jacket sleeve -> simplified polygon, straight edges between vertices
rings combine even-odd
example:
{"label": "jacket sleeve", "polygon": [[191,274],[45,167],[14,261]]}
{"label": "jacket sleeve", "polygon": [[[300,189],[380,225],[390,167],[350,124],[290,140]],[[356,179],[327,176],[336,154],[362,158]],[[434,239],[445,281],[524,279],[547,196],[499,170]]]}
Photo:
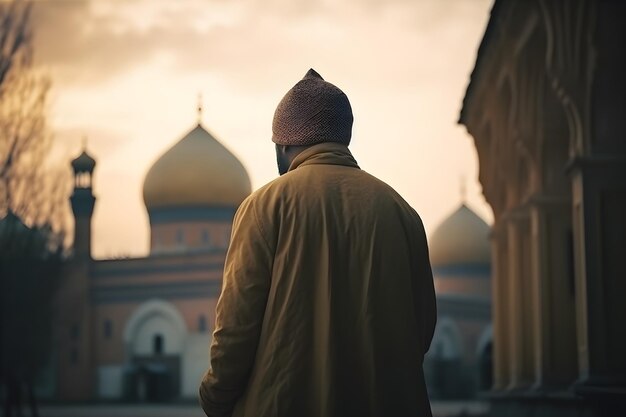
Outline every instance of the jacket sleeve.
{"label": "jacket sleeve", "polygon": [[225,262],[222,291],[217,304],[215,329],[210,350],[210,366],[201,383],[199,391],[200,402],[205,413],[210,417],[230,416],[237,400],[245,390],[254,361],[262,325],[270,283],[273,254],[261,230],[252,204],[249,199],[243,202],[235,216],[230,244]]}

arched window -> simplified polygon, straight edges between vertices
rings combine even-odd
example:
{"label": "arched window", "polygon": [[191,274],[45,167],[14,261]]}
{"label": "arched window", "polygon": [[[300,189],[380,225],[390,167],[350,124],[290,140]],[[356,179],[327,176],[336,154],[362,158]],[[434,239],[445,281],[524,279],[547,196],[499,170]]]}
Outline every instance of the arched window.
{"label": "arched window", "polygon": [[163,354],[164,348],[164,340],[162,334],[158,334],[154,336],[153,341],[153,351],[154,355],[159,355]]}
{"label": "arched window", "polygon": [[209,231],[205,229],[202,232],[202,244],[205,246],[209,246],[210,244],[210,238]]}
{"label": "arched window", "polygon": [[177,237],[176,235],[177,243],[179,244],[183,244],[184,242],[184,232],[182,229],[178,229],[177,232]]}

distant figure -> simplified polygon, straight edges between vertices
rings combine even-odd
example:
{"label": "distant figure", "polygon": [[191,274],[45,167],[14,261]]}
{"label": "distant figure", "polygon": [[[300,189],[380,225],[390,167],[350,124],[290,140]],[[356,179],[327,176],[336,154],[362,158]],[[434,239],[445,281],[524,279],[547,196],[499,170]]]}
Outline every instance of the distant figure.
{"label": "distant figure", "polygon": [[[232,237],[225,263],[222,293],[217,305],[217,315],[209,368],[200,386],[200,402],[207,416],[264,417],[422,417],[431,415],[422,367],[423,357],[430,345],[436,322],[435,296],[425,233],[420,217],[393,188],[360,169],[349,150],[353,118],[350,103],[344,93],[312,69],[282,99],[273,118],[273,133],[280,177],[253,193],[241,204],[235,216]],[[392,138],[381,138],[381,152],[398,152]]]}

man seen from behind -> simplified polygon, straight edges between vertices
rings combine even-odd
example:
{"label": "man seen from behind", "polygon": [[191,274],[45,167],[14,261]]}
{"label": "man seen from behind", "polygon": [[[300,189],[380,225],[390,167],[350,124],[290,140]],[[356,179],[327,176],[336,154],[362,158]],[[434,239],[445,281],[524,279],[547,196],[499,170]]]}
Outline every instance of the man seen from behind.
{"label": "man seen from behind", "polygon": [[[236,213],[224,271],[222,292],[218,302],[216,322],[210,353],[210,366],[200,386],[200,402],[208,417],[419,417],[431,415],[422,366],[423,358],[430,345],[436,321],[435,297],[424,227],[416,211],[388,185],[360,169],[349,149],[353,118],[350,103],[343,92],[311,69],[282,99],[274,115],[273,132],[280,177],[254,192],[243,202]],[[380,142],[393,149],[394,138],[385,137]]]}

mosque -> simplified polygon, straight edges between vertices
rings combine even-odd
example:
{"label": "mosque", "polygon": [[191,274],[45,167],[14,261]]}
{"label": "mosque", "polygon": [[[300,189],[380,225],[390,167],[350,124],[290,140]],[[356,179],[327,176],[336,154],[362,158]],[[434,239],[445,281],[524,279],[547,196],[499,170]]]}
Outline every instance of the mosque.
{"label": "mosque", "polygon": [[[208,354],[217,299],[220,293],[223,267],[235,210],[251,191],[249,176],[241,162],[199,123],[155,162],[145,177],[143,195],[150,222],[150,253],[141,258],[94,260],[91,256],[91,223],[95,202],[92,185],[96,161],[84,151],[72,163],[74,182],[71,204],[75,220],[73,256],[67,267],[64,284],[59,292],[54,374],[51,395],[62,401],[108,400],[115,401],[162,401],[197,397],[198,384],[208,365]],[[431,258],[438,297],[439,321],[430,352],[425,363],[429,388],[434,398],[467,398],[491,383],[490,266],[489,226],[464,204],[439,226],[430,239]]]}
{"label": "mosque", "polygon": [[208,354],[216,302],[220,292],[223,265],[235,209],[252,190],[249,177],[242,163],[199,123],[155,162],[145,177],[143,195],[150,222],[150,253],[144,258],[94,260],[91,256],[91,220],[96,199],[93,193],[92,180],[96,162],[85,151],[72,162],[75,178],[71,204],[75,220],[73,257],[67,268],[65,281],[59,295],[59,317],[56,329],[56,397],[61,400],[78,401],[94,399],[151,401],[197,396],[198,383],[208,366]]}
{"label": "mosque", "polygon": [[491,386],[491,362],[492,340],[491,313],[491,254],[489,238],[490,226],[464,203],[437,227],[429,239],[429,249],[437,300],[438,319],[431,347],[425,358],[424,368],[430,399],[455,399],[475,397],[479,392],[486,390]]}

